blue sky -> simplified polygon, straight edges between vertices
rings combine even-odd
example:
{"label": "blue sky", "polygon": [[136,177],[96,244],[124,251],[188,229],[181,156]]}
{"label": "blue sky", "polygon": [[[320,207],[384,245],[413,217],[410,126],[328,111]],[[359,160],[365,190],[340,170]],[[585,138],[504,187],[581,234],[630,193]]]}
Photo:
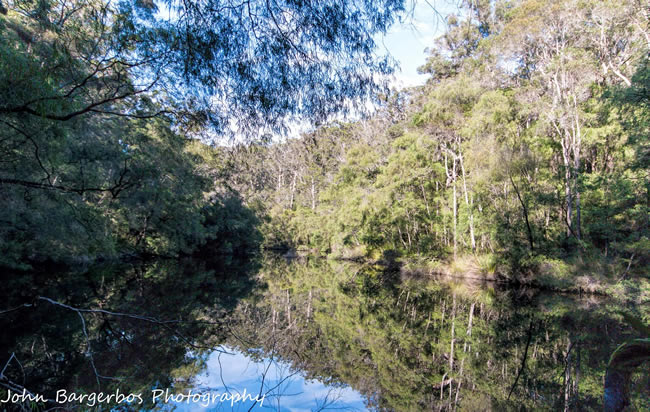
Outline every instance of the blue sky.
{"label": "blue sky", "polygon": [[400,88],[424,84],[427,76],[417,74],[417,68],[425,63],[427,55],[425,49],[432,46],[434,39],[443,33],[445,29],[445,24],[442,18],[452,14],[457,14],[457,7],[458,1],[446,0],[417,0],[412,12],[400,23],[396,23],[383,38],[377,39],[380,54],[388,53],[398,60],[401,70],[396,75],[395,86]]}

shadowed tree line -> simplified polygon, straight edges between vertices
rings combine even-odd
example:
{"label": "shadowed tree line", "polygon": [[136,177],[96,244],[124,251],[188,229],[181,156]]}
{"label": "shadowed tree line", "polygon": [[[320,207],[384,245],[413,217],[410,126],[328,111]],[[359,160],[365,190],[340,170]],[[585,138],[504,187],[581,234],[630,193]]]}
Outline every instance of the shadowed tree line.
{"label": "shadowed tree line", "polygon": [[242,136],[249,138],[285,130],[287,122],[299,119],[325,120],[333,113],[353,109],[353,102],[370,99],[383,88],[378,75],[392,71],[391,59],[375,55],[373,35],[384,32],[403,8],[402,0],[348,2],[230,1],[185,2],[181,1],[50,1],[14,0],[1,2],[0,33],[0,265],[21,268],[47,260],[74,262],[144,253],[171,256],[190,253],[203,245],[211,251],[242,252],[255,249],[259,241],[254,228],[258,221],[239,195],[216,178],[224,173],[228,152],[207,142]]}

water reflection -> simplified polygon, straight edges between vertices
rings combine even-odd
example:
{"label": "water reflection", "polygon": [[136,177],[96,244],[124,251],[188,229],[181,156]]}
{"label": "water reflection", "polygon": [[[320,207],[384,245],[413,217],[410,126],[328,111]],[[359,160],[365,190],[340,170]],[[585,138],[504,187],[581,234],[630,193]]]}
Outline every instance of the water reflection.
{"label": "water reflection", "polygon": [[208,357],[205,370],[196,377],[191,393],[211,394],[211,398],[191,400],[187,398],[180,402],[170,402],[163,410],[188,411],[214,410],[223,411],[247,411],[252,407],[287,412],[335,410],[356,411],[366,411],[363,395],[344,385],[327,385],[317,380],[306,380],[300,370],[294,370],[290,363],[269,358],[254,358],[257,352],[252,349],[248,355],[228,347],[223,347],[227,353],[213,352]]}
{"label": "water reflection", "polygon": [[[273,350],[311,377],[328,382],[344,382],[365,395],[368,408],[383,410],[508,410],[513,409],[580,410],[601,408],[603,376],[610,354],[620,343],[638,335],[621,319],[620,310],[636,313],[649,308],[625,307],[624,303],[593,296],[573,296],[510,288],[497,284],[451,280],[434,280],[405,273],[397,266],[390,267],[321,260],[308,260],[288,263],[278,260],[264,265],[261,272],[267,285],[266,291],[256,298],[247,299],[245,315],[232,314],[242,334],[232,342],[242,350],[252,346],[244,342],[266,342],[263,347]],[[649,375],[638,374],[632,381],[633,403],[642,410],[648,408]]]}
{"label": "water reflection", "polygon": [[[174,387],[181,390],[191,385],[193,377],[204,368],[201,356],[195,357],[187,356],[190,351],[199,355],[211,351],[225,339],[229,326],[224,316],[234,309],[242,297],[249,295],[256,285],[255,275],[259,267],[256,261],[221,260],[212,262],[185,260],[102,266],[80,269],[71,272],[43,271],[9,274],[0,285],[0,298],[8,310],[0,315],[0,346],[7,355],[0,386],[17,392],[24,388],[54,401],[58,390],[63,389],[77,393],[143,393],[143,409],[153,406],[150,394],[152,389]],[[48,402],[47,407],[57,406],[56,402]]]}
{"label": "water reflection", "polygon": [[[398,265],[379,266],[316,259],[296,261],[268,258],[208,262],[191,260],[95,267],[69,272],[53,271],[13,274],[1,285],[0,346],[5,354],[0,386],[6,390],[24,388],[52,399],[60,388],[81,393],[113,392],[146,394],[138,410],[173,407],[152,399],[152,390],[169,390],[176,394],[209,390],[266,395],[263,407],[272,410],[318,410],[327,407],[380,410],[588,410],[601,409],[604,371],[610,355],[620,343],[639,336],[622,318],[621,310],[647,318],[648,307],[637,308],[595,296],[568,296],[487,283],[437,279],[405,273]],[[632,401],[638,410],[650,409],[649,374],[636,373],[631,384]],[[205,407],[210,410],[248,410],[252,405],[222,403]],[[177,410],[200,410],[200,403],[176,403]],[[218,347],[232,354],[215,352]]]}

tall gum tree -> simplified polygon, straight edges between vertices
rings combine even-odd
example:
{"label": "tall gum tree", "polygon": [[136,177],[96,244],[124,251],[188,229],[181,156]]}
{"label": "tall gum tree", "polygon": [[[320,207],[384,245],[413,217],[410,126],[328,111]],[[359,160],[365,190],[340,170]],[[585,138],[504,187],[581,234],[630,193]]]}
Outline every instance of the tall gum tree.
{"label": "tall gum tree", "polygon": [[586,116],[584,104],[593,96],[593,84],[614,84],[618,82],[629,83],[630,61],[638,56],[638,48],[632,47],[647,34],[647,22],[639,23],[643,9],[639,2],[627,1],[614,8],[596,2],[527,0],[520,2],[511,2],[512,10],[506,16],[507,24],[499,36],[498,43],[501,50],[511,62],[516,62],[518,74],[523,80],[539,86],[542,118],[547,124],[557,148],[557,153],[562,165],[564,192],[564,212],[567,236],[581,240],[581,178]]}

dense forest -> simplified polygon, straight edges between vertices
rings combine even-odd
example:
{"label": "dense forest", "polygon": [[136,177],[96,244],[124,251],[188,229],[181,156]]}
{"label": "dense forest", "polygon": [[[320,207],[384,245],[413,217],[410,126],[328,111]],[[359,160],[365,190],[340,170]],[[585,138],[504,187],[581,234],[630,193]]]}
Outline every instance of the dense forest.
{"label": "dense forest", "polygon": [[0,266],[26,269],[38,262],[56,261],[70,264],[137,255],[176,256],[195,252],[202,246],[227,253],[256,250],[258,243],[257,218],[243,202],[241,196],[216,178],[224,173],[226,153],[210,141],[281,132],[293,118],[323,119],[345,110],[351,100],[371,98],[382,87],[373,77],[392,71],[387,57],[375,57],[372,34],[384,32],[404,5],[402,1],[370,1],[348,4],[344,10],[337,1],[308,5],[297,2],[255,2],[217,1],[202,3],[167,1],[44,1],[19,0],[0,3]]}
{"label": "dense forest", "polygon": [[[373,79],[392,70],[390,58],[375,59],[369,34],[384,32],[404,6],[401,2],[360,2],[354,14],[329,4],[307,8],[300,3],[255,5],[253,12],[225,3],[220,7],[173,3],[9,1],[0,16],[1,45],[0,170],[0,265],[23,269],[41,261],[80,262],[137,255],[175,256],[200,252],[248,253],[261,247],[304,249],[331,256],[379,259],[389,253],[419,261],[433,271],[482,272],[524,281],[532,276],[562,288],[581,280],[584,289],[602,276],[620,278],[646,276],[650,249],[650,92],[650,31],[647,5],[640,1],[466,1],[457,14],[445,17],[446,31],[428,48],[429,57],[420,71],[430,76],[425,86],[397,91],[380,87]],[[305,117],[322,124],[298,138],[278,140],[288,122]],[[334,112],[358,113],[349,102],[374,100],[375,112],[355,121],[332,121]],[[229,136],[245,136],[246,144],[218,144]],[[329,28],[327,19],[341,23]]]}
{"label": "dense forest", "polygon": [[367,120],[323,126],[302,137],[279,144],[251,146],[237,156],[229,179],[248,202],[257,202],[269,217],[263,226],[267,245],[305,248],[341,257],[380,257],[388,250],[411,258],[424,257],[431,271],[495,273],[525,282],[533,275],[549,286],[565,288],[577,283],[587,290],[604,275],[619,278],[638,274],[646,277],[650,248],[650,138],[650,83],[648,9],[642,2],[505,1],[501,2],[468,2],[460,16],[447,17],[447,31],[432,46],[422,72],[431,75],[425,86],[386,95],[382,109]]}

